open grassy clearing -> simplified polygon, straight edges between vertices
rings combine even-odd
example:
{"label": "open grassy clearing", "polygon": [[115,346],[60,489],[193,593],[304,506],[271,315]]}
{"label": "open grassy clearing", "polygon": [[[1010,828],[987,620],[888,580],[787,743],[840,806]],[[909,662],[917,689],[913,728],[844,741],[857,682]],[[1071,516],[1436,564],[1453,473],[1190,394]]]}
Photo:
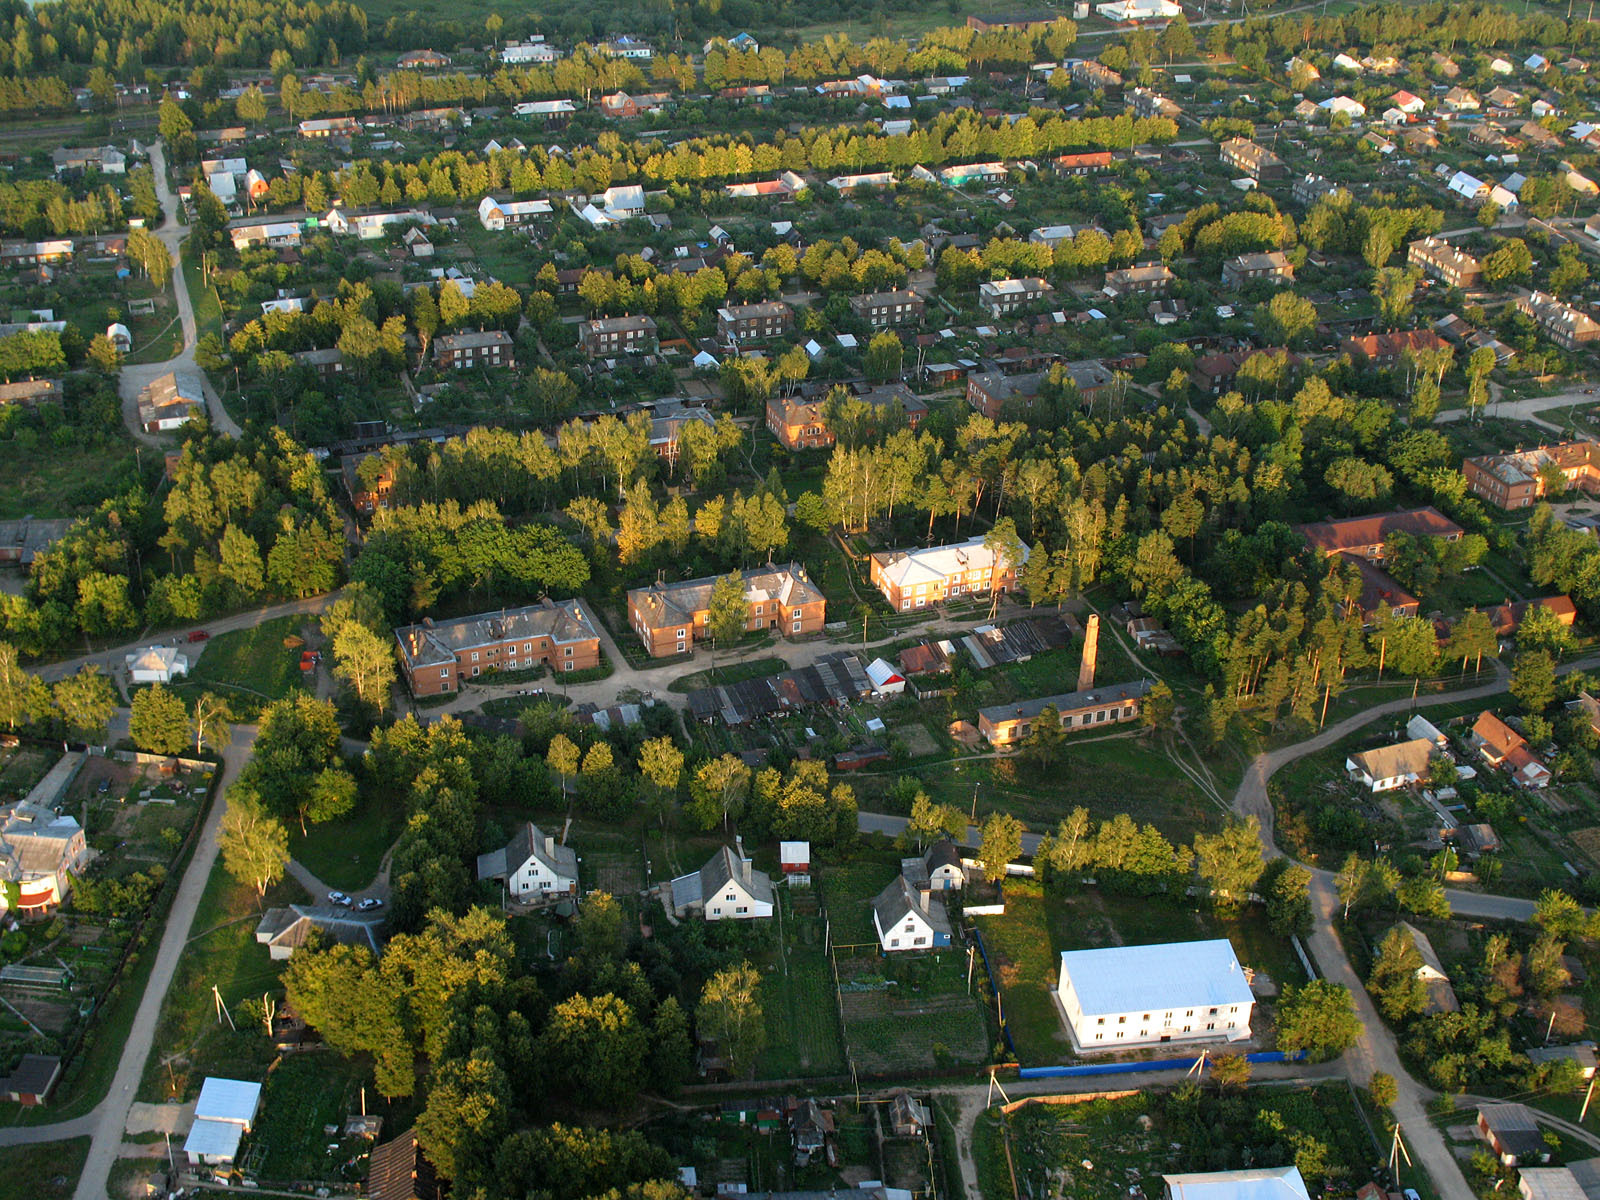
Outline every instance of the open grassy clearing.
{"label": "open grassy clearing", "polygon": [[253,711],[263,703],[285,697],[301,686],[298,650],[284,646],[284,638],[299,634],[307,622],[303,616],[288,616],[270,619],[250,628],[219,634],[206,642],[186,681],[175,688],[189,698],[205,690],[218,691],[245,710]]}
{"label": "open grassy clearing", "polygon": [[74,1193],[89,1151],[90,1139],[86,1136],[58,1142],[0,1148],[0,1200],[68,1200]]}
{"label": "open grassy clearing", "polygon": [[1305,973],[1290,944],[1270,932],[1261,913],[1251,909],[1234,920],[1184,907],[1172,901],[1139,896],[1120,896],[1093,889],[1077,894],[1050,893],[1031,881],[1011,880],[1006,887],[1006,914],[973,918],[983,936],[1000,986],[1006,1022],[1023,1065],[1061,1062],[1071,1057],[1071,1049],[1052,994],[1058,980],[1059,953],[1070,950],[1221,937],[1230,939],[1242,963],[1268,974],[1277,984],[1303,982]]}

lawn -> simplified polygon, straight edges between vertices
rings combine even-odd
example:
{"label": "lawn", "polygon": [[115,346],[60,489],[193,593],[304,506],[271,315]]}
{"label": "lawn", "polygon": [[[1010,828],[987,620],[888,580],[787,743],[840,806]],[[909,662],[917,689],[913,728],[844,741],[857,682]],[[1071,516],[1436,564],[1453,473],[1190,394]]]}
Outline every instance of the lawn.
{"label": "lawn", "polygon": [[292,615],[265,621],[250,628],[219,634],[209,640],[193,665],[187,681],[175,689],[184,693],[213,690],[227,693],[231,701],[239,701],[242,707],[254,708],[267,701],[284,698],[301,685],[298,651],[285,646],[284,638],[299,634],[307,618]]}
{"label": "lawn", "polygon": [[1111,895],[1095,889],[1072,895],[1048,893],[1036,883],[1014,879],[1006,885],[1006,913],[975,918],[1000,985],[1007,1026],[1023,1066],[1063,1062],[1072,1055],[1053,997],[1061,951],[1220,937],[1229,938],[1243,963],[1269,975],[1279,984],[1303,982],[1305,974],[1291,946],[1268,929],[1262,913],[1251,909],[1235,920],[1146,898]]}
{"label": "lawn", "polygon": [[208,333],[221,334],[222,322],[222,305],[215,287],[203,283],[200,267],[192,251],[194,240],[185,242],[181,257],[189,294],[194,312],[197,338],[202,338]]}
{"label": "lawn", "polygon": [[815,895],[783,889],[779,895],[783,938],[775,964],[764,971],[764,1007],[769,1041],[756,1073],[762,1078],[785,1078],[839,1074],[845,1070],[837,1006],[829,960],[823,948],[823,925]]}
{"label": "lawn", "polygon": [[783,659],[772,657],[731,662],[677,678],[669,684],[667,690],[674,693],[685,694],[707,687],[730,684],[778,674],[788,669],[788,665]]}
{"label": "lawn", "polygon": [[847,1050],[858,1069],[869,1074],[919,1070],[986,1061],[991,1044],[980,999],[967,993],[966,952],[959,944],[945,951],[881,957],[872,920],[871,901],[899,873],[899,854],[878,851],[823,868],[820,877],[841,984]]}
{"label": "lawn", "polygon": [[[281,964],[270,961],[267,949],[255,941],[254,930],[263,909],[304,899],[303,890],[290,879],[279,883],[261,901],[250,886],[238,884],[227,872],[218,858],[196,911],[190,938],[181,955],[173,981],[163,1001],[151,1058],[146,1064],[138,1099],[156,1102],[193,1097],[207,1074],[249,1079],[261,1077],[277,1053],[259,1021],[248,1020],[241,1011],[242,1002],[276,991]],[[218,1018],[211,988],[215,987],[233,1015],[237,1030]]]}
{"label": "lawn", "polygon": [[1073,1105],[1028,1105],[1007,1118],[979,1122],[977,1141],[988,1144],[978,1162],[999,1162],[999,1177],[1007,1179],[1000,1121],[1008,1121],[1018,1184],[1025,1195],[1069,1195],[1078,1200],[1125,1200],[1142,1185],[1148,1195],[1157,1194],[1164,1173],[1219,1170],[1291,1162],[1299,1166],[1313,1195],[1322,1193],[1325,1185],[1345,1192],[1368,1180],[1377,1150],[1346,1084],[1342,1082],[1306,1087],[1254,1087],[1234,1099],[1205,1090],[1190,1098],[1178,1090],[1149,1091],[1120,1099],[1101,1099]]}
{"label": "lawn", "polygon": [[0,1148],[0,1200],[66,1200],[73,1195],[88,1154],[90,1138],[86,1136],[59,1142]]}
{"label": "lawn", "polygon": [[976,786],[978,820],[991,811],[1010,812],[1039,832],[1047,829],[1080,804],[1099,820],[1126,813],[1137,822],[1153,824],[1172,841],[1188,842],[1197,831],[1213,831],[1221,826],[1225,810],[1151,740],[1134,730],[1087,739],[1078,734],[1065,740],[1059,760],[1046,772],[1013,758],[969,759],[926,766],[910,771],[934,800],[971,810]]}
{"label": "lawn", "polygon": [[291,830],[290,855],[330,887],[354,891],[370,886],[377,874],[383,857],[399,835],[403,815],[397,802],[380,806],[370,801],[357,806],[350,814],[339,820],[309,827],[309,836],[301,837],[298,827]]}
{"label": "lawn", "polygon": [[367,1145],[349,1145],[323,1132],[326,1125],[341,1125],[350,1113],[359,1111],[358,1090],[369,1074],[364,1065],[354,1064],[330,1050],[318,1049],[282,1057],[269,1071],[263,1090],[261,1119],[253,1133],[249,1161],[254,1176],[269,1183],[292,1184],[307,1180],[351,1181],[360,1175],[346,1177],[344,1165]]}
{"label": "lawn", "polygon": [[135,445],[120,421],[103,430],[100,441],[88,453],[80,438],[64,427],[59,441],[55,435],[34,438],[26,447],[14,439],[5,443],[6,453],[0,455],[0,519],[14,519],[29,515],[41,518],[75,517],[94,510],[102,501],[139,481]]}

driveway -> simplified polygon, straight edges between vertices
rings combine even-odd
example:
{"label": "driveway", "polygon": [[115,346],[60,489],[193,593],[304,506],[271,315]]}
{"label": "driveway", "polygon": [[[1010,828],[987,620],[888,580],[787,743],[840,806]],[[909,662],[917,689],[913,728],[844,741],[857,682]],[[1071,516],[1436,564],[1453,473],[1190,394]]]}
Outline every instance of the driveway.
{"label": "driveway", "polygon": [[140,393],[149,383],[165,374],[180,369],[191,370],[202,379],[211,426],[219,432],[237,438],[243,431],[227,412],[210,381],[195,363],[194,354],[197,341],[197,326],[186,277],[182,267],[181,246],[188,232],[178,219],[182,207],[168,185],[163,143],[157,141],[149,149],[157,194],[164,213],[164,222],[155,232],[167,249],[173,263],[172,281],[183,337],[183,348],[177,356],[162,363],[123,366],[119,380],[119,394],[122,401],[123,417],[131,435],[139,442],[154,447],[171,448],[175,440],[172,436],[147,433],[139,423],[137,402]]}

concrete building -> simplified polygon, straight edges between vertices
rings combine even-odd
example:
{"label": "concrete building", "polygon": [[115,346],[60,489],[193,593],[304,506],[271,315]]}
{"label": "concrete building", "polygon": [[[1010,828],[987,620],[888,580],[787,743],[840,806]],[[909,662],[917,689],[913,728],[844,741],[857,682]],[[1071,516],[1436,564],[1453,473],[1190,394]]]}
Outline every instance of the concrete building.
{"label": "concrete building", "polygon": [[1176,281],[1176,275],[1163,263],[1138,265],[1106,272],[1103,291],[1114,297],[1138,294],[1164,294]]}
{"label": "concrete building", "polygon": [[851,297],[849,303],[856,316],[876,330],[904,324],[913,324],[922,320],[926,307],[926,301],[916,292],[906,289],[880,292]]}
{"label": "concrete building", "polygon": [[1053,294],[1055,289],[1045,280],[1038,278],[1024,278],[985,282],[979,286],[979,307],[991,317],[998,318],[1024,307],[1044,300]]}
{"label": "concrete building", "polygon": [[786,335],[793,329],[793,310],[783,301],[766,301],[757,303],[733,305],[717,308],[717,339],[722,345],[733,346],[741,343],[769,341]]}
{"label": "concrete building", "polygon": [[257,1083],[208,1076],[204,1082],[194,1110],[194,1119],[183,1148],[191,1166],[231,1166],[236,1160],[241,1141],[252,1129],[260,1110],[262,1085]]}
{"label": "concrete building", "polygon": [[1220,159],[1224,166],[1241,172],[1248,177],[1261,181],[1283,178],[1287,173],[1287,167],[1283,160],[1272,151],[1246,138],[1236,137],[1227,140],[1220,146]]}
{"label": "concrete building", "polygon": [[1222,266],[1222,280],[1225,286],[1236,288],[1252,283],[1267,282],[1276,285],[1292,283],[1295,278],[1294,268],[1285,254],[1279,250],[1270,252],[1245,254],[1227,260]]}
{"label": "concrete building", "polygon": [[1464,459],[1462,469],[1469,492],[1508,511],[1532,506],[1547,493],[1548,477],[1558,472],[1565,486],[1592,495],[1600,492],[1600,442],[1576,441],[1531,448],[1527,450]]}
{"label": "concrete building", "polygon": [[1163,1175],[1162,1200],[1309,1200],[1308,1190],[1296,1166]]}
{"label": "concrete building", "polygon": [[1126,1049],[1167,1043],[1247,1040],[1254,1000],[1246,975],[1227,939],[1209,940],[1062,952],[1057,991],[1075,1047],[1085,1051]]}
{"label": "concrete building", "polygon": [[478,677],[482,672],[522,670],[546,665],[557,674],[590,669],[600,664],[599,637],[595,621],[580,600],[556,602],[546,599],[537,605],[435,622],[431,619],[395,630],[402,669],[413,696],[421,697],[458,692],[462,680]]}
{"label": "concrete building", "polygon": [[1586,313],[1548,294],[1535,291],[1528,295],[1517,297],[1516,304],[1518,311],[1531,316],[1543,334],[1562,349],[1572,352],[1600,337],[1600,324]]}

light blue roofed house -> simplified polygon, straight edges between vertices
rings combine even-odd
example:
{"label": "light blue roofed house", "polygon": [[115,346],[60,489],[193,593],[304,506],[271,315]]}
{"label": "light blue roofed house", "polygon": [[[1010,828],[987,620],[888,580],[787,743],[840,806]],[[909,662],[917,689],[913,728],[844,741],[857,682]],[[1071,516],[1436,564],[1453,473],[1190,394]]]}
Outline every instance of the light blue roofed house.
{"label": "light blue roofed house", "polygon": [[1062,952],[1057,992],[1075,1047],[1087,1051],[1108,1051],[1159,1044],[1248,1039],[1254,999],[1247,973],[1227,939],[1207,940]]}
{"label": "light blue roofed house", "polygon": [[1309,1200],[1307,1188],[1296,1166],[1291,1165],[1277,1168],[1252,1168],[1241,1170],[1163,1175],[1163,1200]]}

